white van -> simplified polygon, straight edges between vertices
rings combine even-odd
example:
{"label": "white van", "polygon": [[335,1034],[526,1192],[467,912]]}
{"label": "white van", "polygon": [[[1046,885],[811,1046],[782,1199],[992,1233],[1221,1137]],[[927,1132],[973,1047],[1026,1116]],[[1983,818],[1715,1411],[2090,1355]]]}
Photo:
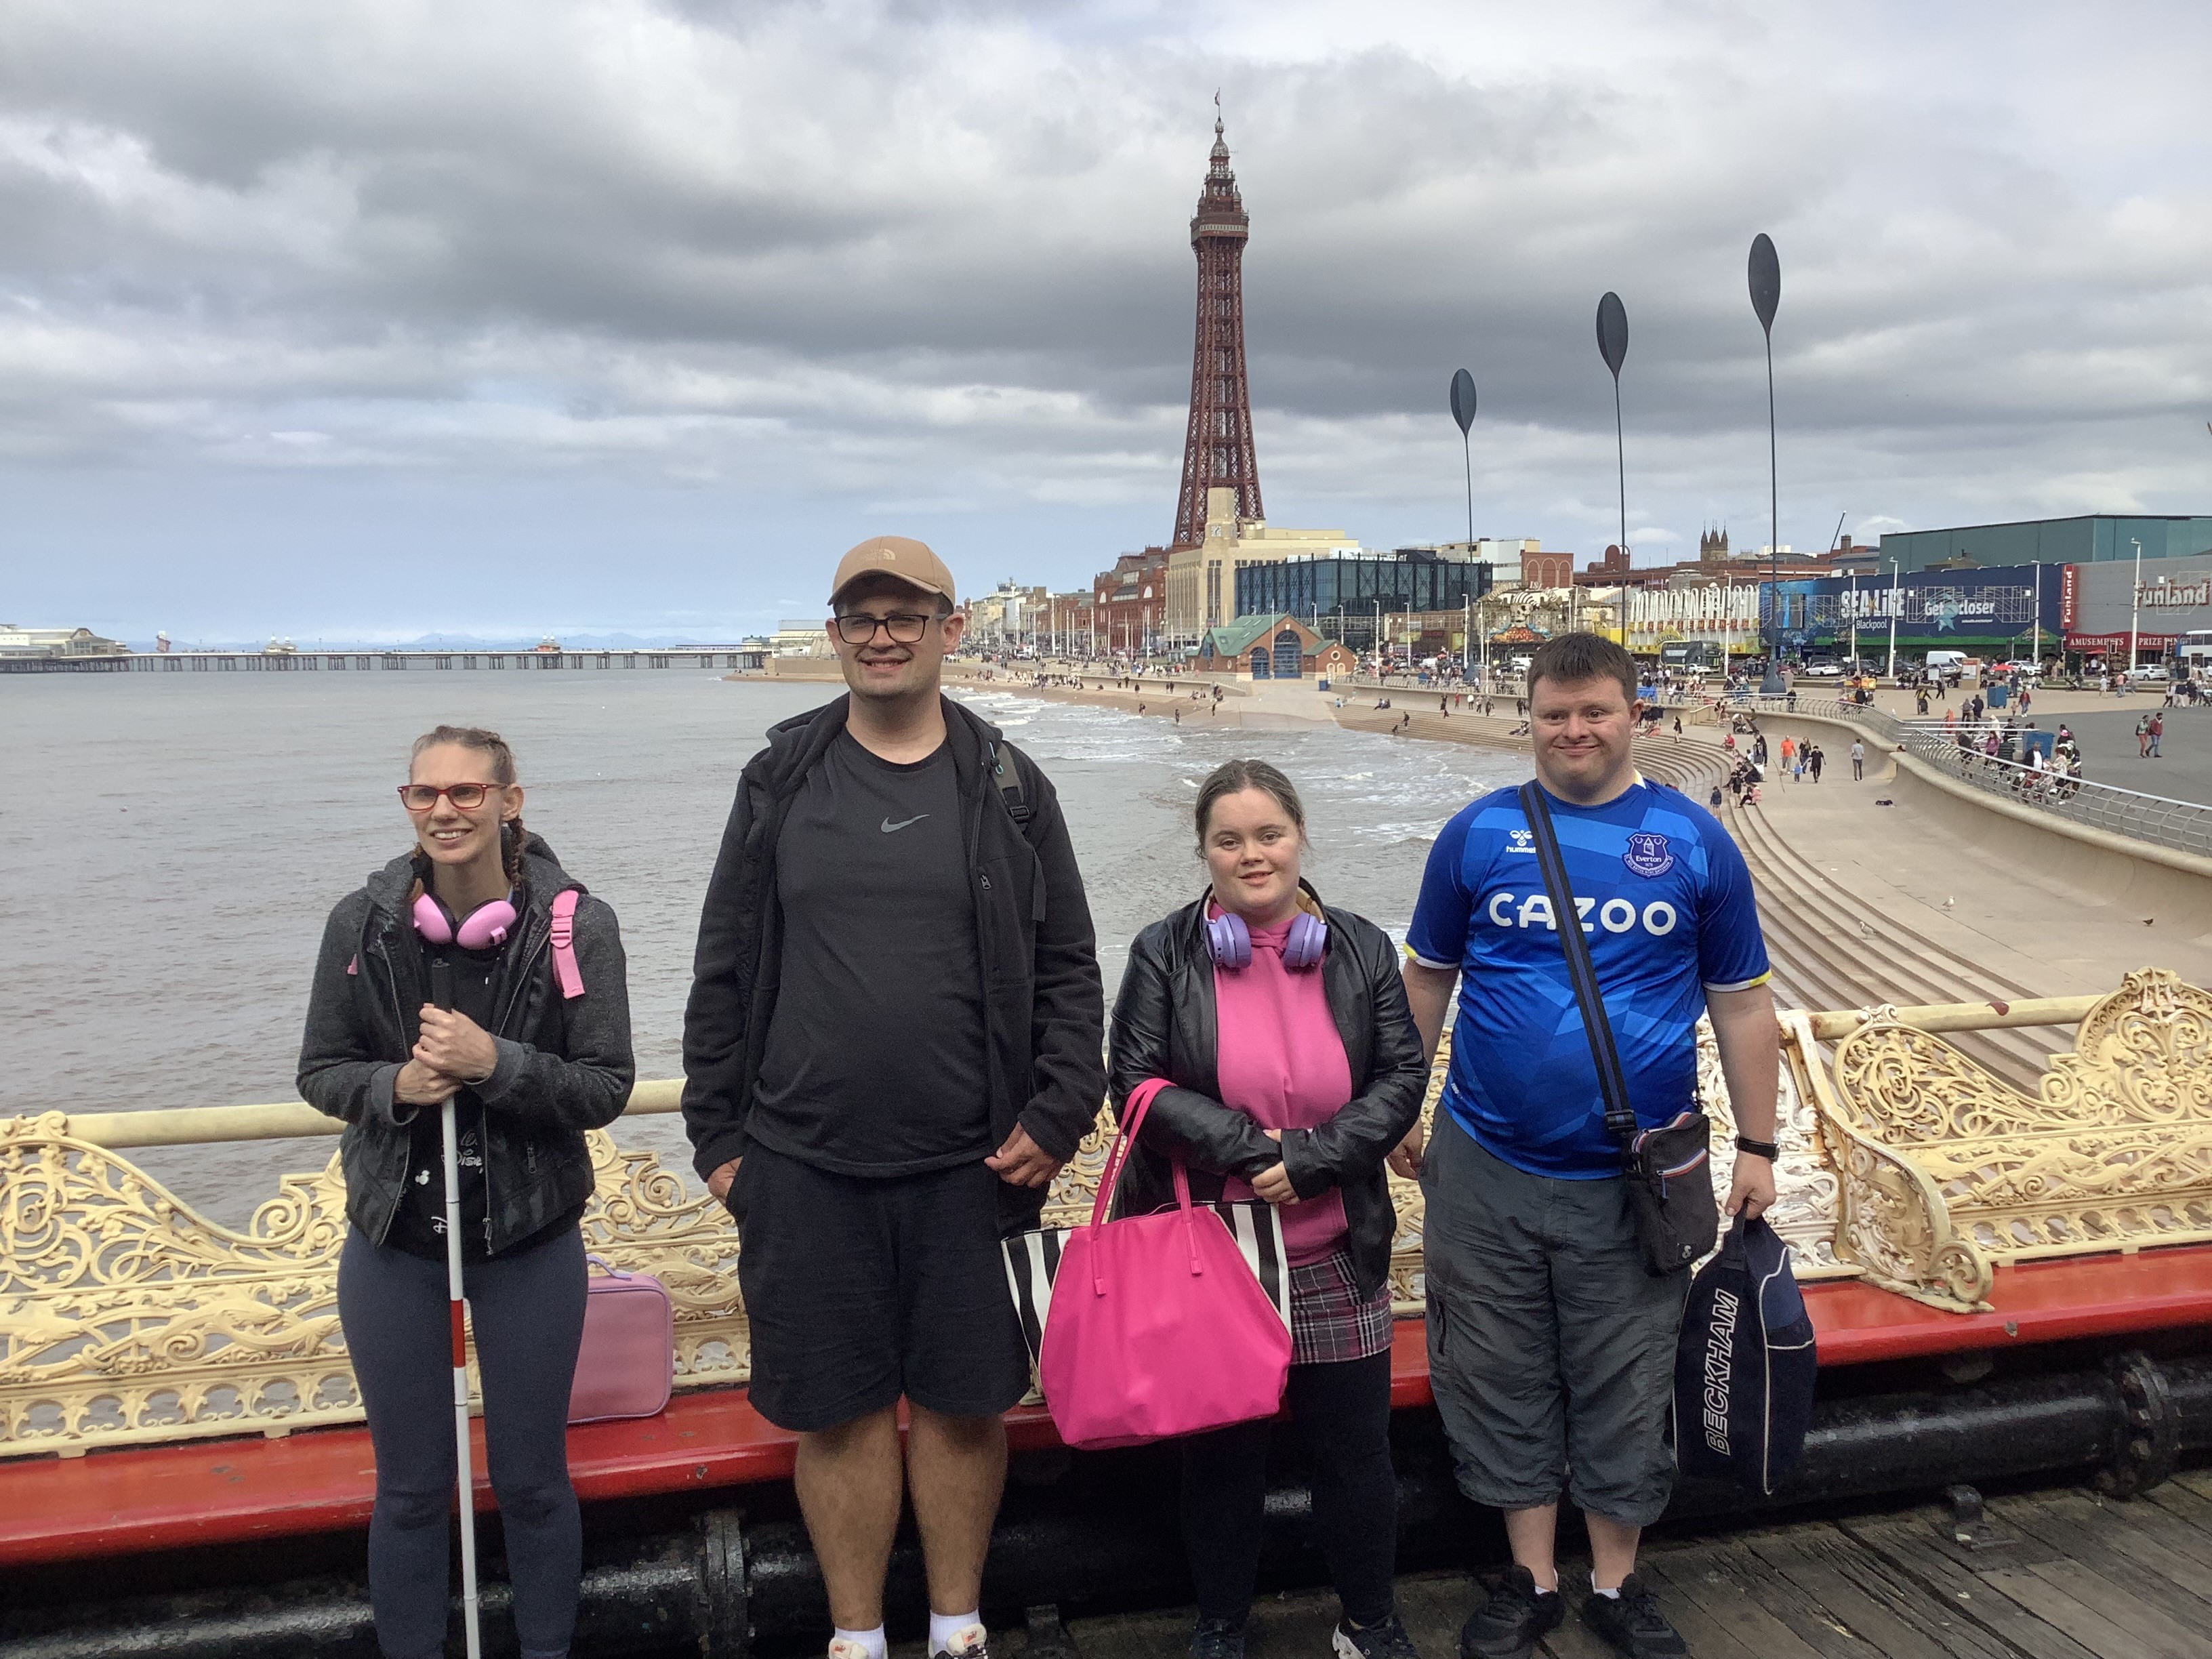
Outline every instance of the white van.
{"label": "white van", "polygon": [[1963,671],[1967,662],[1966,653],[1961,651],[1947,649],[1931,649],[1925,653],[1925,667],[1932,672],[1948,673],[1954,670]]}

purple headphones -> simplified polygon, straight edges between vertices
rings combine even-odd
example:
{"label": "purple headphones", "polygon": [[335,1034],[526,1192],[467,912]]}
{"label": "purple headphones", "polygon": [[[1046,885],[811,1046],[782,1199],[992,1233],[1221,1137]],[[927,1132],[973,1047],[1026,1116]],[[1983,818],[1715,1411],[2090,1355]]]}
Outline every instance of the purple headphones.
{"label": "purple headphones", "polygon": [[[1232,912],[1225,911],[1206,921],[1206,931],[1210,956],[1218,966],[1238,970],[1250,964],[1252,951],[1250,934],[1244,920]],[[1292,918],[1282,952],[1285,967],[1294,969],[1309,969],[1319,964],[1323,958],[1328,931],[1325,922],[1302,909]]]}
{"label": "purple headphones", "polygon": [[413,924],[419,935],[432,945],[457,944],[465,950],[478,951],[503,944],[518,917],[512,899],[493,901],[477,908],[456,925],[449,909],[427,890],[416,900],[411,911]]}

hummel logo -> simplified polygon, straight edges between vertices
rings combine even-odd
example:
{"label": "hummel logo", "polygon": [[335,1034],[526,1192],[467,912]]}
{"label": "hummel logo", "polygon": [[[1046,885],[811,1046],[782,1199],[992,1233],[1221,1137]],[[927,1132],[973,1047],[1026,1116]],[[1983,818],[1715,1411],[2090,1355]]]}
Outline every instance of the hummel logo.
{"label": "hummel logo", "polygon": [[886,815],[880,827],[883,833],[891,833],[902,829],[930,815],[924,813],[895,823]]}
{"label": "hummel logo", "polygon": [[1533,846],[1533,832],[1526,829],[1510,831],[1510,844],[1506,850],[1510,854],[1524,854],[1534,855],[1535,850]]}

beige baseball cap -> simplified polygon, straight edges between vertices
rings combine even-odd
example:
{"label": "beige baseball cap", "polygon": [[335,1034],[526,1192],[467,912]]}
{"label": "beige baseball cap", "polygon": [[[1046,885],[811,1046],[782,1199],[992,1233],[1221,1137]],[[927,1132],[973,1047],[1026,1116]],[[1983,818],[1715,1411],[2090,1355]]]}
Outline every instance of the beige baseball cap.
{"label": "beige baseball cap", "polygon": [[950,571],[930,547],[918,540],[896,535],[870,538],[849,550],[842,558],[834,576],[830,599],[832,604],[856,580],[872,574],[885,574],[926,592],[939,594],[957,605],[956,585]]}

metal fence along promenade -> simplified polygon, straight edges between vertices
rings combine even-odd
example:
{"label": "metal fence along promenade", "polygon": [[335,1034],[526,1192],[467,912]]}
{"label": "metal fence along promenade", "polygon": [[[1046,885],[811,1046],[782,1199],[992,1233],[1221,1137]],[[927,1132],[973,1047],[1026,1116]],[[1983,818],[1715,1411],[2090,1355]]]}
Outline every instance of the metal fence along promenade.
{"label": "metal fence along promenade", "polygon": [[[1792,706],[1787,698],[1759,697],[1738,702],[1759,713],[1801,714],[1845,722],[1978,791],[2094,829],[2196,854],[2212,857],[2212,806],[2144,793],[2076,776],[2064,776],[1986,755],[1978,745],[1984,726],[1948,727],[1939,720],[1900,719],[1878,708],[1800,696]],[[1972,730],[1977,746],[1961,747],[1958,733]]]}

